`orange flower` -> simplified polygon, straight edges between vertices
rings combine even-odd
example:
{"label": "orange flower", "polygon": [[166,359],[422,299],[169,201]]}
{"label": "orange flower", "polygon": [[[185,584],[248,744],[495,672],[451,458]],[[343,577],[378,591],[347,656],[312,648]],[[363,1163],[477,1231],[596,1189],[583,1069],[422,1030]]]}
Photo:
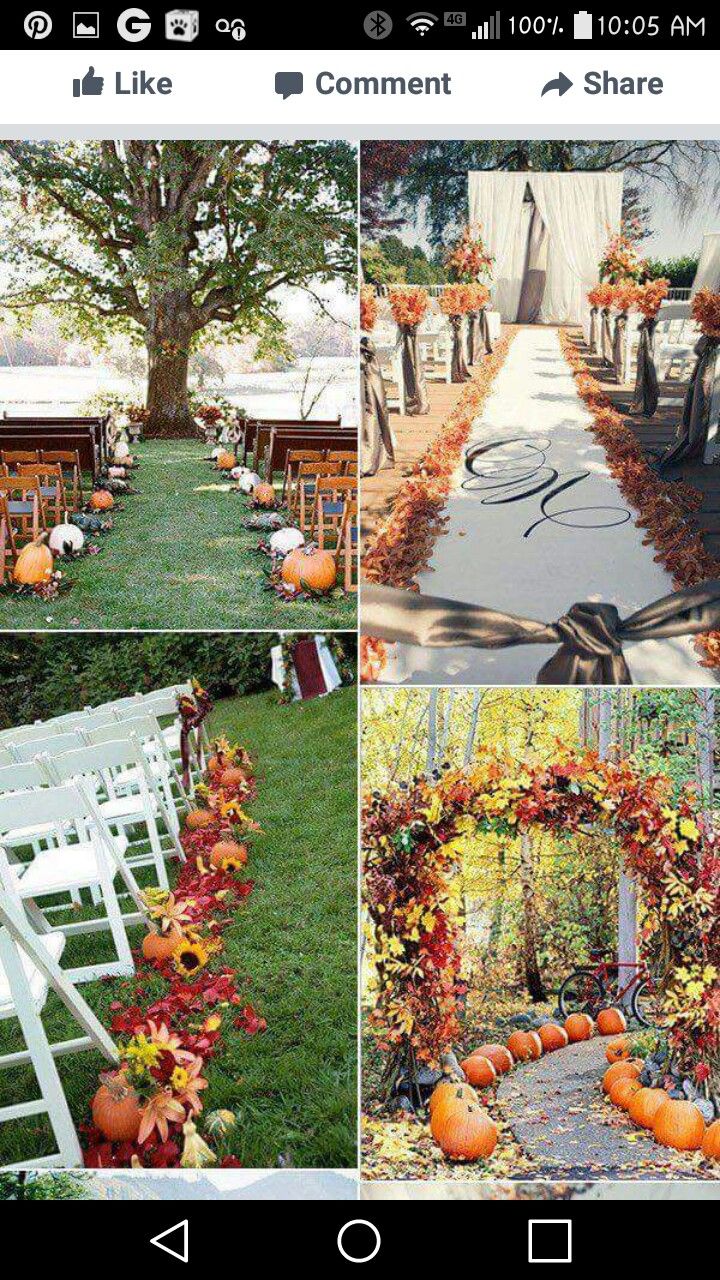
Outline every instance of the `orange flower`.
{"label": "orange flower", "polygon": [[669,279],[661,278],[646,282],[637,288],[636,306],[647,319],[654,319],[657,315],[662,302],[667,296],[670,286]]}
{"label": "orange flower", "polygon": [[157,1129],[162,1142],[166,1142],[169,1134],[169,1123],[182,1123],[185,1118],[185,1110],[181,1103],[173,1097],[169,1089],[163,1088],[150,1098],[143,1109],[141,1122],[137,1140],[140,1145]]}
{"label": "orange flower", "polygon": [[700,289],[692,300],[691,313],[693,318],[698,324],[705,335],[714,339],[720,339],[720,293],[715,293],[708,289]]}
{"label": "orange flower", "polygon": [[366,284],[361,286],[360,293],[360,315],[361,329],[365,332],[370,332],[374,327],[377,320],[377,313],[378,309],[377,298],[374,287]]}
{"label": "orange flower", "polygon": [[472,286],[465,284],[447,284],[439,298],[439,306],[441,311],[448,316],[458,316],[474,309],[473,296],[471,292]]}
{"label": "orange flower", "polygon": [[613,306],[621,313],[625,313],[632,309],[635,304],[637,297],[638,287],[636,283],[633,279],[628,278],[618,281],[613,287]]}
{"label": "orange flower", "polygon": [[395,321],[400,327],[414,327],[420,324],[429,306],[429,297],[426,290],[418,286],[405,287],[395,286],[389,289],[389,301],[392,314]]}

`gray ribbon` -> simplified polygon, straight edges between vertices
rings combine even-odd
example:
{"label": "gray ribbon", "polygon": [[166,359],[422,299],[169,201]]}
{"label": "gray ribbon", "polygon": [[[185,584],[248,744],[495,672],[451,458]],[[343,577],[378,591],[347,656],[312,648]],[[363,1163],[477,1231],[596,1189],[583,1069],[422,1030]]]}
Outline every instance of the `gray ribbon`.
{"label": "gray ribbon", "polygon": [[590,312],[590,323],[588,344],[590,353],[597,354],[598,349],[597,328],[598,307],[592,306]]}
{"label": "gray ribbon", "polygon": [[451,383],[461,383],[466,381],[471,377],[465,359],[462,338],[462,315],[450,315],[449,319],[452,332]]}
{"label": "gray ribbon", "polygon": [[407,416],[419,416],[428,414],[430,409],[423,367],[420,359],[418,345],[418,325],[402,325],[400,329],[402,349],[402,374],[404,382],[405,400],[405,412]]}
{"label": "gray ribbon", "polygon": [[616,317],[614,322],[612,356],[612,362],[617,383],[623,382],[624,349],[625,337],[627,325],[627,312],[621,312]]}
{"label": "gray ribbon", "polygon": [[707,440],[710,423],[710,413],[716,354],[719,340],[703,335],[695,346],[696,362],[684,400],[682,417],[677,434],[677,442],[667,450],[660,460],[660,468],[703,457]]}
{"label": "gray ribbon", "polygon": [[540,670],[535,683],[545,685],[630,685],[633,681],[622,651],[623,642],[693,635],[720,627],[720,578],[677,591],[622,619],[614,605],[590,602],[574,604],[556,623],[546,623],[478,606],[384,586],[364,586],[362,593],[361,632],[382,640],[430,648],[474,647],[493,650],[525,644],[560,644],[556,653]]}
{"label": "gray ribbon", "polygon": [[601,356],[603,363],[609,366],[612,364],[612,338],[610,324],[610,307],[602,308],[601,319]]}
{"label": "gray ribbon", "polygon": [[395,459],[395,443],[387,406],[385,388],[377,355],[373,343],[366,337],[362,337],[360,346],[362,395],[361,402],[362,424],[362,475],[375,475],[379,470],[393,467]]}
{"label": "gray ribbon", "polygon": [[657,409],[659,397],[659,388],[654,349],[654,341],[657,319],[647,317],[639,325],[639,340],[634,397],[630,409],[631,413],[652,417]]}

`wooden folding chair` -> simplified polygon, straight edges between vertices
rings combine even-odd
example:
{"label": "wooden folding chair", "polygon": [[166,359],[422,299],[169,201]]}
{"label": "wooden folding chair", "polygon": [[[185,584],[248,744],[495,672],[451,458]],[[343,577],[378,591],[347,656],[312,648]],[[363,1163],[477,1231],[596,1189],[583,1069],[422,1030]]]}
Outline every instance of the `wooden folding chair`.
{"label": "wooden folding chair", "polygon": [[311,522],[314,508],[316,487],[318,481],[321,477],[340,476],[341,463],[323,461],[319,462],[308,462],[299,464],[297,479],[297,489],[299,500],[298,522],[300,529],[304,532],[308,532]]}
{"label": "wooden folding chair", "polygon": [[289,512],[293,512],[297,496],[297,477],[301,463],[324,462],[324,453],[320,450],[313,450],[299,449],[287,451],[286,460],[282,486],[281,499],[286,501]]}
{"label": "wooden folding chair", "polygon": [[316,542],[320,550],[328,548],[333,549],[337,546],[346,501],[356,498],[357,490],[356,478],[339,475],[319,476],[316,484],[310,531],[310,539]]}
{"label": "wooden folding chair", "polygon": [[40,461],[40,454],[38,450],[0,450],[0,460],[7,469],[7,473],[16,472],[19,465],[26,463],[36,463]]}
{"label": "wooden folding chair", "polygon": [[33,476],[0,476],[0,494],[5,498],[5,508],[17,549],[20,544],[36,539],[41,530],[46,531],[46,526],[39,484]]}
{"label": "wooden folding chair", "polygon": [[68,510],[79,511],[83,503],[82,474],[79,452],[78,450],[40,450],[40,460],[44,463],[59,464],[62,468],[64,477],[67,476],[66,491],[66,506]]}
{"label": "wooden folding chair", "polygon": [[357,576],[358,511],[357,500],[347,500],[344,505],[344,509],[335,553],[338,566],[343,565],[344,590],[348,592],[354,592],[358,591]]}
{"label": "wooden folding chair", "polygon": [[[0,1123],[44,1115],[48,1117],[57,1149],[53,1154],[24,1160],[11,1168],[80,1167],[83,1163],[82,1152],[55,1061],[59,1056],[88,1050],[99,1051],[110,1065],[118,1065],[119,1057],[116,1047],[96,1016],[59,967],[59,959],[66,943],[63,931],[52,931],[39,936],[34,933],[17,902],[8,893],[0,892],[0,1020],[17,1019],[26,1048],[0,1056],[0,1070],[33,1067],[41,1097],[0,1107]],[[50,988],[57,995],[83,1034],[72,1039],[54,1043],[50,1042],[41,1017]]]}
{"label": "wooden folding chair", "polygon": [[65,495],[63,470],[60,463],[18,463],[18,476],[25,476],[34,478],[38,483],[43,514],[46,527],[53,527],[63,521]]}
{"label": "wooden folding chair", "polygon": [[[352,474],[357,474],[357,449],[353,450],[328,450],[326,457],[327,461],[332,462],[340,462],[341,466],[341,474],[345,475]],[[350,469],[354,466],[354,472]]]}
{"label": "wooden folding chair", "polygon": [[0,493],[0,585],[4,584],[7,574],[11,577],[17,556],[17,552],[11,520],[7,505],[7,501],[4,494]]}

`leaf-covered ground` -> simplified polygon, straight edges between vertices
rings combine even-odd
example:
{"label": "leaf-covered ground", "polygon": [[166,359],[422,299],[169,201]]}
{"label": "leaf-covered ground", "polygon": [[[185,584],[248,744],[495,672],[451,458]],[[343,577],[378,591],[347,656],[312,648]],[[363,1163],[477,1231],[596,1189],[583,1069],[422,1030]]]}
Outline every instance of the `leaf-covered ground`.
{"label": "leaf-covered ground", "polygon": [[27,596],[0,594],[0,628],[12,630],[39,629],[258,629],[353,628],[356,616],[356,597],[346,595],[288,603],[264,588],[267,557],[257,551],[259,533],[241,527],[251,513],[248,498],[222,488],[222,478],[205,459],[208,451],[200,440],[147,441],[135,451],[141,465],[131,472],[134,492],[118,500],[123,509],[116,513],[112,530],[98,539],[102,551],[96,556],[84,556],[74,562],[57,562],[73,588],[49,602]]}
{"label": "leaf-covered ground", "polygon": [[[209,725],[210,736],[224,735],[250,749],[258,773],[259,795],[250,810],[264,831],[252,837],[248,870],[256,889],[238,909],[235,923],[225,932],[222,962],[238,970],[239,987],[268,1024],[266,1033],[249,1036],[226,1020],[224,1051],[208,1064],[209,1087],[203,1099],[206,1110],[229,1107],[239,1117],[220,1153],[236,1156],[245,1167],[354,1167],[356,1163],[356,692],[351,687],[309,702],[280,706],[272,693],[218,702]],[[103,1062],[97,1054],[83,1053],[59,1059],[60,1076],[76,1123],[84,1122]],[[0,1125],[0,1166],[46,1153],[53,1143],[44,1116]],[[0,1072],[0,1107],[37,1095],[33,1074],[25,1068]],[[71,938],[62,964],[93,962],[111,953],[104,933]],[[122,979],[85,984],[81,992],[108,1026],[112,1002],[123,996]],[[61,1003],[51,994],[43,1020],[53,1041],[76,1034]],[[18,1050],[17,1023],[0,1023],[0,1052]],[[142,930],[131,932],[131,946],[139,945]],[[165,987],[158,978],[158,996]]]}

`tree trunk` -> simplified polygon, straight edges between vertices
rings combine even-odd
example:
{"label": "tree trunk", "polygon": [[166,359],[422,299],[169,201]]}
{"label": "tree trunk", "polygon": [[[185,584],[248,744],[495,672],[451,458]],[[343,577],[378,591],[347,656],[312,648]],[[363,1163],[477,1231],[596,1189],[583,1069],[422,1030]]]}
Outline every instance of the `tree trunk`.
{"label": "tree trunk", "polygon": [[436,766],[437,734],[439,688],[430,688],[429,698],[428,740],[427,747],[426,772],[427,776],[431,776]]}
{"label": "tree trunk", "polygon": [[523,830],[520,835],[521,884],[522,892],[524,924],[522,944],[525,982],[530,996],[533,1002],[541,1002],[547,998],[540,972],[537,957],[537,930],[535,872],[532,853],[532,842],[530,834],[527,830]]}
{"label": "tree trunk", "polygon": [[146,436],[172,438],[197,436],[198,430],[190,412],[188,382],[190,347],[192,336],[192,301],[189,295],[182,294],[165,294],[150,306],[146,342],[148,357],[148,380],[147,405],[150,415],[145,431]]}

